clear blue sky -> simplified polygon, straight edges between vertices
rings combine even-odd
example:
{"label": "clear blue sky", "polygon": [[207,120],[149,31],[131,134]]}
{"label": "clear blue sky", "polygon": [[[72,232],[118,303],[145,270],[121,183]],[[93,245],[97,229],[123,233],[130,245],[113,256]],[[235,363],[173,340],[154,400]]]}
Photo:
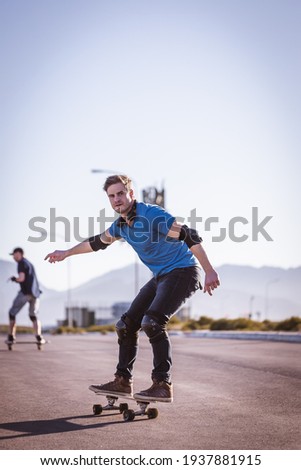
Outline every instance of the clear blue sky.
{"label": "clear blue sky", "polygon": [[[194,207],[202,218],[218,217],[220,221],[209,233],[200,222],[198,228],[204,239],[204,245],[213,264],[217,266],[225,263],[290,267],[301,265],[299,206],[300,202],[300,48],[300,2],[296,0],[275,1],[269,0],[156,0],[152,1],[66,0],[2,0],[0,7],[1,87],[1,170],[0,174],[1,218],[0,259],[11,259],[7,254],[15,246],[23,246],[29,259],[34,262],[41,281],[48,287],[66,289],[67,264],[50,265],[42,260],[49,251],[68,246],[61,238],[64,234],[63,224],[56,224],[57,242],[28,242],[28,236],[38,237],[27,225],[33,217],[46,217],[44,228],[49,233],[49,208],[55,208],[57,215],[67,217],[73,226],[73,218],[80,217],[80,235],[88,236],[88,217],[95,218],[103,207],[111,215],[105,193],[101,189],[105,175],[90,173],[91,168],[117,169],[131,175],[136,182],[137,192],[149,185],[165,185],[168,210],[177,216],[187,218]],[[91,278],[134,261],[135,257],[131,249],[123,244],[117,244],[104,252],[71,259],[72,285],[77,285]],[[248,240],[240,244],[227,238],[221,242],[212,242],[221,227],[228,227],[229,221],[238,216],[248,219],[249,225],[236,225],[236,236],[248,234]],[[265,228],[274,241],[269,243],[260,234],[258,242],[252,241],[251,217],[252,207],[258,207],[259,219],[274,216]]]}

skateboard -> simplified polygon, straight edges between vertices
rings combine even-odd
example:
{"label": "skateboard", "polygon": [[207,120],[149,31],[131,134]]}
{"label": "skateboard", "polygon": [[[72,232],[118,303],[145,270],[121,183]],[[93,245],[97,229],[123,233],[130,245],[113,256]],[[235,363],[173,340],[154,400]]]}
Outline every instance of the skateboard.
{"label": "skateboard", "polygon": [[[149,399],[147,400],[138,399],[133,397],[128,396],[124,396],[112,393],[105,391],[99,391],[94,393],[105,396],[107,400],[107,404],[103,406],[99,404],[93,404],[93,411],[94,415],[100,415],[103,411],[118,410],[123,416],[124,421],[133,421],[136,416],[146,416],[150,419],[155,419],[158,415],[158,408],[149,408],[150,403],[155,403],[158,401]],[[136,401],[137,405],[140,406],[138,410],[129,409],[128,404],[126,403],[120,403],[119,405],[115,405],[115,404],[119,398],[122,399]]]}
{"label": "skateboard", "polygon": [[5,343],[7,344],[9,352],[10,351],[14,349],[12,348],[16,345],[21,344],[36,344],[38,350],[42,350],[44,345],[51,342],[47,341],[45,342],[47,343],[40,343],[36,341],[20,341],[10,342],[6,340]]}

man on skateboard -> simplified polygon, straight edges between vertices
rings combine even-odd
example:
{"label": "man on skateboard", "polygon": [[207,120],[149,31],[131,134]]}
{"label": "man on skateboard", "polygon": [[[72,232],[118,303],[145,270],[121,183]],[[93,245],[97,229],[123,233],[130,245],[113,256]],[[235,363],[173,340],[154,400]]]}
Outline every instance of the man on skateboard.
{"label": "man on skateboard", "polygon": [[13,302],[12,306],[9,311],[9,328],[8,337],[6,341],[7,345],[16,343],[16,316],[22,308],[28,301],[29,305],[29,316],[32,321],[37,343],[41,345],[46,343],[41,333],[41,323],[37,316],[39,308],[39,298],[41,293],[35,271],[34,267],[24,256],[24,252],[22,248],[16,247],[11,254],[18,265],[17,269],[18,271],[18,277],[12,276],[10,280],[20,285],[20,290]]}
{"label": "man on skateboard", "polygon": [[152,383],[150,387],[134,395],[137,400],[153,400],[172,403],[173,397],[171,378],[172,357],[169,337],[166,328],[169,320],[191,295],[201,288],[199,263],[205,271],[204,291],[212,296],[212,291],[220,285],[218,275],[211,265],[201,244],[202,240],[197,231],[177,222],[175,218],[161,207],[136,201],[130,178],[125,175],[114,175],[107,178],[103,187],[109,198],[112,208],[119,214],[119,218],[103,233],[92,237],[70,249],[62,251],[57,250],[44,257],[51,263],[64,260],[68,256],[105,249],[117,240],[123,239],[131,245],[141,260],[153,272],[153,277],[142,288],[127,311],[116,324],[119,347],[119,357],[114,380],[104,384],[89,386],[90,390],[102,394],[106,393],[126,397],[133,397],[133,369],[138,350],[138,333],[141,328],[148,337],[153,351]]}

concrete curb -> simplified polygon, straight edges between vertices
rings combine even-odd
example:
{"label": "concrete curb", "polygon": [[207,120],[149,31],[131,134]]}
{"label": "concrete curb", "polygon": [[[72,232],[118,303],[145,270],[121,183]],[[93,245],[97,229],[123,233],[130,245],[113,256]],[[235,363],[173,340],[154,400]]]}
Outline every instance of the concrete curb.
{"label": "concrete curb", "polygon": [[200,338],[212,338],[227,339],[250,340],[269,341],[292,342],[297,343],[301,343],[301,333],[285,332],[278,332],[280,333],[272,332],[252,332],[230,331],[219,331],[199,330],[195,330],[190,332],[182,332],[170,331],[170,335],[183,335],[187,337]]}

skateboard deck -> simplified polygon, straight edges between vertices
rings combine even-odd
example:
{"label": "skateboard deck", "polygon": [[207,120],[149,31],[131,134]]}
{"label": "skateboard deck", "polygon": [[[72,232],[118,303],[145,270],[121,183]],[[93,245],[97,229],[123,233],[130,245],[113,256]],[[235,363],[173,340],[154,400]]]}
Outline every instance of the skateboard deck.
{"label": "skateboard deck", "polygon": [[[158,415],[158,408],[149,408],[150,403],[155,403],[159,400],[145,399],[145,400],[136,398],[134,397],[121,395],[106,391],[96,391],[92,390],[95,394],[99,395],[103,395],[107,400],[107,404],[103,406],[99,404],[93,404],[93,411],[94,415],[100,415],[104,411],[114,410],[118,410],[123,416],[124,421],[130,421],[134,420],[136,416],[146,416],[150,419],[155,419]],[[140,409],[136,410],[130,409],[129,408],[127,403],[120,403],[119,405],[115,405],[118,399],[128,400],[135,401]]]}
{"label": "skateboard deck", "polygon": [[38,350],[42,350],[44,345],[50,343],[50,341],[46,341],[45,343],[40,343],[36,341],[17,341],[13,342],[5,341],[8,347],[8,350],[13,350],[14,346],[21,344],[36,344]]}

